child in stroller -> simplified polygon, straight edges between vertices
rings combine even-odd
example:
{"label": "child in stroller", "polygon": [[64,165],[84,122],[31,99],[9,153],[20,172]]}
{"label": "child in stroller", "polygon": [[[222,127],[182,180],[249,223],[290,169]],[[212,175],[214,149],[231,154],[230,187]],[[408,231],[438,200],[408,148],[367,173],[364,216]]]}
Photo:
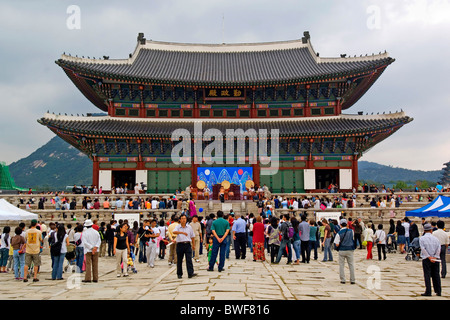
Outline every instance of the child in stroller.
{"label": "child in stroller", "polygon": [[128,268],[127,269],[127,272],[130,273],[130,272],[137,273],[137,270],[135,266],[135,255],[133,251],[132,253],[131,251],[130,256],[127,260],[125,265],[125,263],[123,260],[121,265],[122,269],[122,273],[124,271],[124,267]]}
{"label": "child in stroller", "polygon": [[65,257],[68,262],[68,263],[64,268],[64,272],[68,272],[66,271],[70,268],[70,270],[69,272],[75,272],[76,259],[75,246],[76,248],[75,244],[71,243],[67,246],[67,252],[65,256]]}
{"label": "child in stroller", "polygon": [[129,256],[127,264],[128,272],[138,273],[137,272],[137,270],[135,266],[135,256],[134,252],[131,252],[130,254],[130,258]]}
{"label": "child in stroller", "polygon": [[406,260],[411,261],[409,260],[419,261],[421,251],[419,241],[419,237],[416,237],[411,243],[408,249],[407,253],[405,257]]}
{"label": "child in stroller", "polygon": [[395,236],[391,234],[390,233],[387,237],[386,246],[387,252],[390,253],[396,253],[397,248],[396,239],[395,241]]}

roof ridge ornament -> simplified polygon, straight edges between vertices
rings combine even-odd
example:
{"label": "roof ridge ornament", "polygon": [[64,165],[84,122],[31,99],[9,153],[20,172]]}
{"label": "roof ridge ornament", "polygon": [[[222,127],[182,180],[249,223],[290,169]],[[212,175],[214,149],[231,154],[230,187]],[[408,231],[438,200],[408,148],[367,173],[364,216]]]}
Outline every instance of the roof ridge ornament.
{"label": "roof ridge ornament", "polygon": [[138,35],[137,40],[140,44],[144,45],[146,42],[146,38],[144,37],[144,33],[140,32]]}
{"label": "roof ridge ornament", "polygon": [[302,43],[305,44],[310,40],[310,36],[309,31],[304,31],[303,35],[305,35],[302,38]]}

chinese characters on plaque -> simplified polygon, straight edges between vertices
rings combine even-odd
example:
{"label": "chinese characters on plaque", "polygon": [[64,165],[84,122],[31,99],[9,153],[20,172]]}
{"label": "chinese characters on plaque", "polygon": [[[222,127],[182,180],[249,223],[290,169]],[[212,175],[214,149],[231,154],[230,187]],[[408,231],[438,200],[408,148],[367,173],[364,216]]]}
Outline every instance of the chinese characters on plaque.
{"label": "chinese characters on plaque", "polygon": [[212,89],[207,89],[205,90],[205,94],[206,98],[244,98],[244,90],[242,89],[226,89],[214,88]]}

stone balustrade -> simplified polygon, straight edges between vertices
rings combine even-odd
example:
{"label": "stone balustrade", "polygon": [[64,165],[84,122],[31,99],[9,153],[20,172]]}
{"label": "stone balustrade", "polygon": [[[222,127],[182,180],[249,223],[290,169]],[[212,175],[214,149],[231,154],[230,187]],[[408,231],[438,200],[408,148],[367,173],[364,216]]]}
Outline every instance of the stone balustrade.
{"label": "stone balustrade", "polygon": [[[87,219],[97,219],[98,223],[103,222],[109,223],[111,219],[113,219],[115,214],[134,214],[139,213],[142,220],[155,218],[160,219],[164,217],[166,221],[173,213],[179,213],[179,211],[170,209],[134,210],[108,210],[104,209],[96,210],[47,210],[34,210],[33,212],[39,215],[39,221],[43,221],[48,224],[50,222],[74,223],[78,222],[82,223]],[[349,208],[345,209],[331,208],[324,210],[316,210],[312,208],[308,209],[293,210],[281,209],[275,209],[272,215],[279,217],[283,214],[295,215],[297,217],[306,212],[309,218],[315,217],[315,212],[338,212],[346,218],[352,217],[353,219],[360,218],[364,221],[372,220],[376,223],[380,223],[387,224],[391,218],[395,220],[402,219],[405,215],[405,211],[412,210],[415,208],[406,207],[394,208]],[[18,225],[19,221],[0,221],[0,228],[6,225],[13,226]],[[197,212],[199,216],[204,216],[213,212],[206,207],[202,213]],[[443,218],[446,224],[450,223],[450,218]],[[430,217],[426,220],[432,220]]]}
{"label": "stone balustrade", "polygon": [[[60,194],[60,199],[65,198],[71,200],[75,197],[77,204],[77,209],[73,210],[55,210],[54,204],[50,201],[56,195],[48,194],[34,194],[32,195],[25,194],[21,195],[0,195],[0,197],[21,208],[25,209],[26,203],[33,198],[35,203],[31,205],[30,211],[39,215],[39,220],[47,223],[51,221],[68,223],[81,222],[88,218],[97,219],[99,223],[103,221],[107,223],[113,218],[115,213],[140,213],[141,219],[160,218],[162,216],[169,217],[173,214],[179,212],[179,209],[123,210],[104,209],[94,210],[82,210],[82,202],[85,196],[91,199],[98,198],[101,204],[106,198],[121,199],[126,203],[127,199],[139,196],[144,199],[156,197],[161,198],[169,198],[172,194],[142,194],[138,195],[130,194],[119,194],[115,195],[105,194]],[[401,206],[397,208],[371,208],[369,203],[372,197],[378,197],[387,195],[382,193],[356,193],[356,199],[357,207],[353,208],[331,208],[324,210],[327,212],[341,212],[344,217],[361,218],[364,220],[372,220],[377,223],[387,223],[391,218],[398,219],[405,217],[405,211],[413,210],[428,203],[428,198],[430,195],[433,199],[439,194],[432,192],[404,192],[395,194],[403,198],[403,202]],[[221,209],[221,203],[217,201],[211,201],[196,201],[198,215],[204,216]],[[278,209],[273,209],[273,215],[278,217],[282,214],[289,213],[298,216],[304,212],[310,217],[314,217],[314,212],[319,211],[313,208],[305,209],[302,208],[298,210]],[[232,208],[240,208],[244,212],[252,212],[256,213],[255,206],[253,201],[232,201],[239,205]],[[298,193],[296,194],[276,194],[285,197],[294,197],[301,198],[306,197],[310,198],[313,194],[305,193]],[[342,196],[342,193],[319,193],[314,196],[332,198]],[[42,197],[46,199],[45,203],[44,210],[37,210],[37,201]],[[0,221],[0,226],[8,225],[13,226],[17,225],[18,221]],[[450,193],[438,193],[442,195],[450,196]],[[422,197],[424,201],[417,201]],[[201,207],[203,209],[201,213],[199,212]],[[242,211],[237,209],[235,212]],[[450,219],[442,219],[446,221]]]}
{"label": "stone balustrade", "polygon": [[[81,206],[84,197],[89,197],[91,200],[98,199],[102,204],[106,198],[111,199],[120,199],[125,202],[127,199],[139,197],[144,199],[149,198],[164,198],[168,199],[174,194],[161,193],[163,194],[148,194],[142,193],[140,194],[59,194],[60,199],[66,198],[69,202],[73,199],[76,199],[77,206]],[[48,206],[51,204],[51,200],[55,198],[55,194],[0,194],[0,199],[4,199],[15,205],[25,204],[31,200],[36,205],[41,197],[45,199],[44,203]],[[450,193],[424,192],[397,192],[394,196],[400,196],[403,200],[403,204],[407,202],[424,204],[429,201],[429,196],[432,200],[439,195],[450,196]],[[310,198],[314,196],[321,198],[325,198],[332,199],[336,197],[342,197],[344,193],[273,193],[272,196],[277,196],[302,199],[305,197]],[[383,193],[355,193],[357,203],[370,203],[371,199],[379,197],[389,196],[391,194]],[[184,199],[184,194],[177,195],[178,199]],[[347,193],[347,197],[353,194]]]}

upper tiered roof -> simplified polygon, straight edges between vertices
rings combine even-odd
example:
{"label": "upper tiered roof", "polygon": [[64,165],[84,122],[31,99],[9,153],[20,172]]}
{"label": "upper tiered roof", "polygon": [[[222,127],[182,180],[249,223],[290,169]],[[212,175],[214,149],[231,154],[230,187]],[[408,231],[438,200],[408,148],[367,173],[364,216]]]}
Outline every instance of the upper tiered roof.
{"label": "upper tiered roof", "polygon": [[128,59],[110,59],[106,57],[102,59],[80,58],[64,54],[56,63],[62,67],[70,69],[74,72],[106,79],[157,84],[200,86],[259,86],[295,83],[312,81],[329,80],[370,72],[385,67],[394,61],[386,52],[368,56],[352,57],[322,58],[314,50],[310,42],[309,32],[305,32],[303,38],[298,40],[260,43],[224,44],[198,44],[176,43],[147,40],[140,33],[138,37],[138,43],[134,52]]}

